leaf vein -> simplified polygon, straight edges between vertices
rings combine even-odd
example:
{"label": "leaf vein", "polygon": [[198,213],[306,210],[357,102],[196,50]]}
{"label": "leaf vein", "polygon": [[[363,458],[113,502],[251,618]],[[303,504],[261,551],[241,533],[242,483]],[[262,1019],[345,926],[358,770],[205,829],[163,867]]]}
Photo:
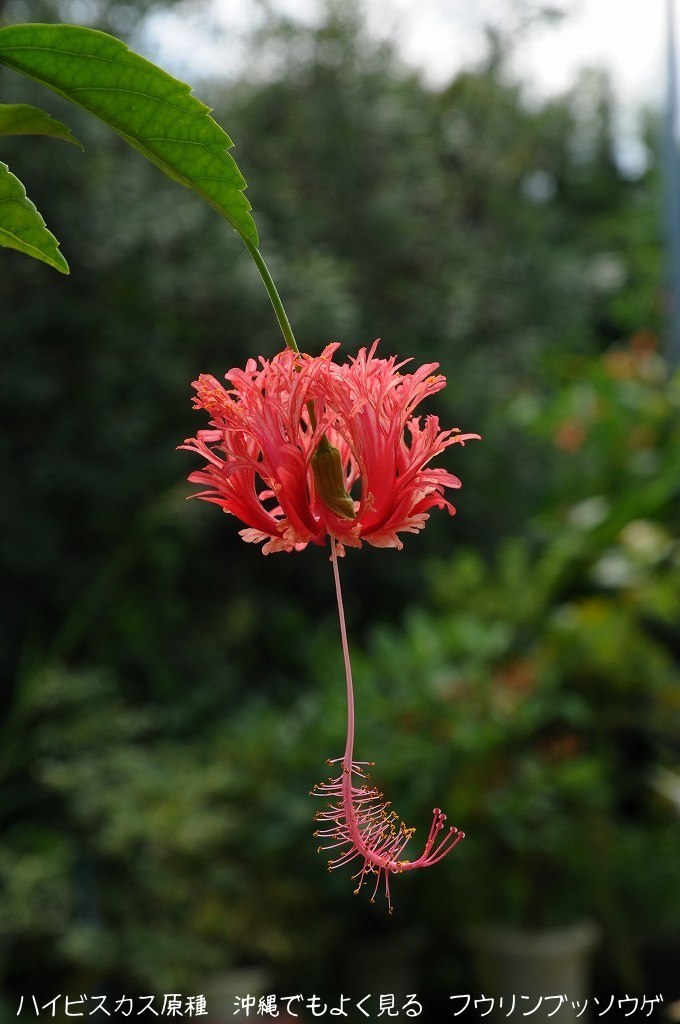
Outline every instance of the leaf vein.
{"label": "leaf vein", "polygon": [[[132,68],[130,62],[116,57],[106,57],[99,54],[92,54],[80,51],[71,51],[58,47],[48,46],[9,44],[2,47],[3,52],[14,51],[33,51],[49,53],[51,55],[58,54],[67,57],[79,57],[91,61],[99,61],[113,64],[157,77],[160,69],[152,64],[148,67],[139,64]],[[197,103],[202,103],[192,93],[188,86],[164,72],[161,72],[171,81],[186,90],[186,94]],[[132,53],[128,47],[126,53]]]}
{"label": "leaf vein", "polygon": [[193,118],[205,118],[205,112],[196,112],[185,109],[186,107],[170,101],[162,97],[150,96],[149,94],[122,87],[110,86],[89,86],[70,86],[68,90],[69,94],[74,94],[80,92],[98,93],[99,92],[110,92],[121,93],[129,96],[138,97],[151,104],[156,103],[163,104],[190,116]]}

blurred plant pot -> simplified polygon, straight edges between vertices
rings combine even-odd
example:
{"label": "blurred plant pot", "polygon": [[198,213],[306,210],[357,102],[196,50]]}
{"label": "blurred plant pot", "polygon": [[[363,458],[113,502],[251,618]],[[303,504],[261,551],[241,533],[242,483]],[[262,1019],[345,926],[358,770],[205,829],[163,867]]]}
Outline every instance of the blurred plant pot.
{"label": "blurred plant pot", "polygon": [[[588,1019],[589,973],[592,952],[599,938],[599,928],[592,922],[584,921],[573,925],[541,929],[527,929],[496,927],[471,928],[470,939],[482,993],[496,998],[495,1019],[502,1020],[509,1014],[514,996],[515,1013],[528,1011],[537,1006],[530,1019],[535,1023],[549,1021],[553,1024],[564,1024],[578,1020],[580,1024]],[[560,996],[566,997],[560,1006]],[[499,996],[504,1000],[500,1007]]]}

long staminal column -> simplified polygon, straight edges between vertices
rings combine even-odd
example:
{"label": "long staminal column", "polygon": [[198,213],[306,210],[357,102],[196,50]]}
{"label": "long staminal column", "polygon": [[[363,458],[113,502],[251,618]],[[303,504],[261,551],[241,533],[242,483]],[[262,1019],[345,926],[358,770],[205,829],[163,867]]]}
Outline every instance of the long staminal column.
{"label": "long staminal column", "polygon": [[351,877],[357,881],[356,894],[370,875],[376,876],[371,898],[373,903],[382,878],[390,914],[393,910],[390,889],[390,875],[433,865],[445,857],[465,835],[453,826],[446,828],[446,815],[438,808],[434,809],[432,823],[421,855],[415,860],[403,859],[402,854],[415,829],[406,826],[377,787],[369,785],[370,776],[367,771],[375,763],[354,761],[354,699],[351,667],[340,581],[335,540],[331,538],[331,552],[347,686],[347,736],[344,757],[327,761],[328,766],[341,765],[341,774],[315,786],[311,794],[326,799],[329,806],[315,815],[315,820],[326,825],[313,833],[324,841],[317,850],[337,850],[335,856],[327,862],[329,872],[359,859],[359,870]]}

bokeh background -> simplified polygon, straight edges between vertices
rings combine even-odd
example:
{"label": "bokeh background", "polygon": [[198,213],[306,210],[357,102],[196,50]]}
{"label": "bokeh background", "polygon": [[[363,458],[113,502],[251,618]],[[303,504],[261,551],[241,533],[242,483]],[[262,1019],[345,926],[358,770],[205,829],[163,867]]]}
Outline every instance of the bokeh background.
{"label": "bokeh background", "polygon": [[[0,1013],[14,1020],[20,995],[220,992],[211,1007],[226,1016],[235,992],[315,993],[336,1005],[339,993],[409,990],[442,1019],[453,993],[479,991],[478,935],[487,926],[538,928],[595,922],[590,995],[664,994],[663,1019],[672,1021],[680,958],[680,385],[671,356],[662,108],[658,103],[623,111],[637,156],[621,145],[621,104],[605,71],[592,67],[555,96],[528,92],[515,56],[523,35],[569,11],[569,5],[495,4],[476,62],[436,82],[406,64],[397,46],[368,28],[363,4],[321,2],[310,20],[258,2],[239,37],[237,70],[182,69],[234,139],[269,264],[303,348],[313,353],[337,339],[347,354],[381,336],[383,352],[439,361],[449,383],[430,408],[484,441],[449,453],[446,464],[464,479],[455,520],[438,513],[401,551],[351,551],[342,566],[357,685],[359,756],[379,762],[374,773],[405,820],[425,832],[435,802],[469,835],[447,862],[394,883],[395,914],[353,893],[348,871],[329,875],[316,851],[308,792],[344,745],[344,684],[329,562],[321,549],[263,558],[214,507],[186,500],[192,457],[174,448],[202,424],[191,408],[189,384],[201,370],[216,374],[282,345],[266,294],[239,240],[213,210],[168,180],[94,120],[9,72],[0,72],[2,100],[36,102],[72,126],[87,152],[41,139],[5,140],[2,153],[60,239],[73,273],[67,279],[9,249],[0,251],[2,636],[3,710],[0,732]],[[219,31],[201,0],[4,0],[0,22],[67,20],[108,29],[156,59],[154,32],[171,10],[191,27],[187,41]],[[463,5],[449,5],[452,32]]]}

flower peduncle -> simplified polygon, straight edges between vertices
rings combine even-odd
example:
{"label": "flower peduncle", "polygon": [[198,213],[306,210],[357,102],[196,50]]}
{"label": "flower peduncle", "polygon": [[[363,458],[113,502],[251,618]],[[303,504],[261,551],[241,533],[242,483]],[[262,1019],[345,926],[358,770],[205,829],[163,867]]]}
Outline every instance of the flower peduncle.
{"label": "flower peduncle", "polygon": [[260,274],[270,299],[284,339],[286,346],[297,354],[299,351],[290,322],[275,284],[267,266],[257,246],[247,238],[242,236],[244,242]]}

